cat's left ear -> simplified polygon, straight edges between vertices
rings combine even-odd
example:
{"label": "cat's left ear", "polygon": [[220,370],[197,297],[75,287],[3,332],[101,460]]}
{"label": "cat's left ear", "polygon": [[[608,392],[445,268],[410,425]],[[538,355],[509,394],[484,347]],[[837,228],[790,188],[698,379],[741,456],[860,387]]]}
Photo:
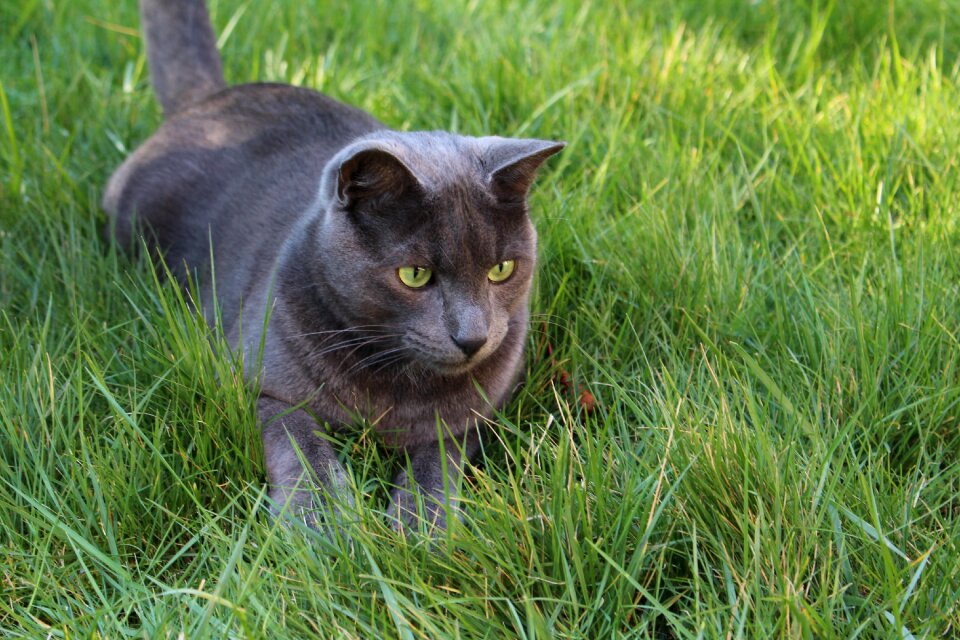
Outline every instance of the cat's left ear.
{"label": "cat's left ear", "polygon": [[523,202],[536,176],[537,171],[544,161],[564,148],[567,143],[535,139],[517,139],[489,137],[484,139],[488,146],[483,155],[485,166],[489,168],[489,182],[491,190],[498,199],[508,202]]}
{"label": "cat's left ear", "polygon": [[355,208],[365,203],[374,202],[383,197],[392,197],[397,198],[408,192],[420,189],[419,182],[407,165],[394,154],[385,149],[372,146],[365,146],[353,152],[342,160],[337,171],[337,197],[346,208]]}

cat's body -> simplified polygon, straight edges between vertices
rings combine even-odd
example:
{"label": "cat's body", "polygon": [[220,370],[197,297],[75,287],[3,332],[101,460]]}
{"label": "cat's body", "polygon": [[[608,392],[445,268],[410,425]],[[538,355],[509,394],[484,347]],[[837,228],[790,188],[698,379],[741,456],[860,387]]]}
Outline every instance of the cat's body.
{"label": "cat's body", "polygon": [[[387,442],[407,451],[412,479],[403,469],[397,477],[390,511],[396,522],[414,523],[415,491],[423,492],[429,519],[444,525],[442,502],[450,496],[464,455],[471,456],[478,442],[477,418],[488,415],[506,399],[519,371],[527,322],[527,300],[535,259],[536,235],[526,213],[525,196],[539,164],[563,146],[545,141],[471,138],[444,133],[397,133],[367,114],[309,90],[282,85],[243,85],[226,89],[202,0],[141,0],[153,81],[166,113],[165,123],[113,175],[103,198],[121,244],[135,247],[142,233],[179,278],[194,273],[200,281],[200,305],[209,316],[216,302],[230,343],[243,351],[251,378],[260,373],[261,397],[258,402],[271,495],[278,505],[314,506],[311,491],[292,491],[310,481],[300,462],[301,452],[326,492],[343,494],[344,471],[314,418],[337,428],[363,418],[370,421]],[[262,354],[262,372],[252,369]]]}

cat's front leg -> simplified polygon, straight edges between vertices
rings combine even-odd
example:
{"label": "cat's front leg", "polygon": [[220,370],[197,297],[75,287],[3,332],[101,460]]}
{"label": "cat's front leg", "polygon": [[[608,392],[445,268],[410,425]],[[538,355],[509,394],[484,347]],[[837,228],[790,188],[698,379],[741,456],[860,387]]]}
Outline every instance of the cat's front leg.
{"label": "cat's front leg", "polygon": [[321,529],[335,525],[339,517],[337,512],[354,504],[347,474],[330,443],[316,433],[322,429],[304,409],[294,409],[287,403],[263,396],[258,399],[257,410],[261,426],[265,461],[270,490],[271,511],[275,517],[285,510],[302,518],[313,528]]}
{"label": "cat's front leg", "polygon": [[464,463],[472,457],[479,447],[479,431],[474,427],[462,436],[428,443],[408,448],[404,467],[395,478],[388,514],[393,527],[398,530],[418,531],[422,526],[434,536],[447,529],[448,518],[459,517],[458,488]]}

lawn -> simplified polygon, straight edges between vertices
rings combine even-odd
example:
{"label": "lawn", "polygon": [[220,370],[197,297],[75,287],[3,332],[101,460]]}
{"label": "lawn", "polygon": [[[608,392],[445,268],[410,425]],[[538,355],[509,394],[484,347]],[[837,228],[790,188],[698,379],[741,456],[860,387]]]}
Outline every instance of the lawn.
{"label": "lawn", "polygon": [[467,518],[436,543],[395,535],[384,518],[391,472],[401,461],[363,425],[337,438],[360,504],[344,538],[327,539],[265,518],[262,451],[252,410],[256,394],[242,386],[221,340],[147,261],[119,254],[104,238],[99,198],[110,171],[161,121],[151,90],[134,3],[97,0],[3,0],[0,11],[0,630],[5,638],[272,638],[945,638],[960,635],[960,89],[960,13],[954,0],[717,0],[448,2],[213,0],[211,7],[229,82],[280,81],[310,86],[368,110],[395,128],[558,138],[570,144],[543,172],[531,203],[542,240],[524,387],[504,410],[464,482]]}

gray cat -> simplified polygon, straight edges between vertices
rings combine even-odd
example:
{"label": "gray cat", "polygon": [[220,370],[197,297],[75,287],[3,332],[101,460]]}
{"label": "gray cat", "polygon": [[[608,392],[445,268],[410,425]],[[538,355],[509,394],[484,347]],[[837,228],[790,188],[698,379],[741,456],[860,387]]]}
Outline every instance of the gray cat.
{"label": "gray cat", "polygon": [[[394,527],[445,527],[462,462],[477,450],[481,422],[506,400],[518,376],[528,321],[527,301],[535,265],[536,235],[527,214],[526,195],[540,165],[564,144],[534,139],[475,138],[440,132],[395,133],[364,112],[307,89],[275,84],[225,85],[214,35],[202,0],[140,0],[152,81],[166,118],[160,128],[119,167],[109,181],[103,203],[114,221],[118,242],[135,249],[142,237],[178,278],[199,277],[200,306],[208,314],[217,304],[229,342],[244,354],[250,379],[260,378],[258,409],[274,511],[289,508],[313,521],[323,495],[349,502],[346,474],[330,444],[317,434],[324,422],[337,429],[366,418],[388,444],[405,450],[409,461],[395,479],[389,512]],[[262,371],[252,367],[262,349]],[[215,287],[209,275],[215,264]]]}

